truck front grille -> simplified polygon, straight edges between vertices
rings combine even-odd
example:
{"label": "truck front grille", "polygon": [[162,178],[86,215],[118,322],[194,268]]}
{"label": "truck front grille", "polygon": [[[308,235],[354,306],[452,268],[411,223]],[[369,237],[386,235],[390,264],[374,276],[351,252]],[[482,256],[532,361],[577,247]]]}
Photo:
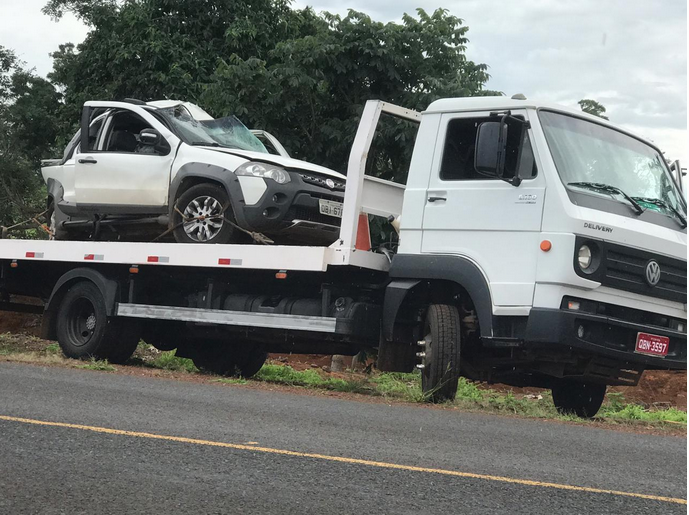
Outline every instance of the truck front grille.
{"label": "truck front grille", "polygon": [[[597,281],[606,286],[622,290],[649,296],[683,303],[687,303],[687,270],[685,261],[664,256],[648,251],[627,247],[598,240],[589,240],[578,236],[576,245],[576,249],[588,241],[594,242],[600,250],[601,263],[597,271],[593,274],[585,274],[579,268],[575,260],[574,266],[578,275]],[[646,270],[648,263],[653,260],[659,264],[661,273],[659,282],[654,286],[649,285],[646,279]]]}

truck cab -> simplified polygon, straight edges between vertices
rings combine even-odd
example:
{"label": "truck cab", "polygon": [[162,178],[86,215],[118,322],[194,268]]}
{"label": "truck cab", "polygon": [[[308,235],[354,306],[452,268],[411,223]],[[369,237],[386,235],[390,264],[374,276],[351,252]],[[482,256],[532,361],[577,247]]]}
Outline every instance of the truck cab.
{"label": "truck cab", "polygon": [[[471,336],[463,342],[463,359],[476,377],[526,384],[573,378],[584,383],[635,384],[644,368],[686,368],[686,202],[660,150],[650,143],[600,118],[546,103],[502,97],[482,97],[436,100],[422,115],[404,196],[400,227],[400,246],[391,264],[390,277],[401,281],[399,288],[424,289],[427,285],[403,283],[411,279],[441,282],[448,291],[423,293],[460,301]],[[515,359],[522,364],[515,370]]]}

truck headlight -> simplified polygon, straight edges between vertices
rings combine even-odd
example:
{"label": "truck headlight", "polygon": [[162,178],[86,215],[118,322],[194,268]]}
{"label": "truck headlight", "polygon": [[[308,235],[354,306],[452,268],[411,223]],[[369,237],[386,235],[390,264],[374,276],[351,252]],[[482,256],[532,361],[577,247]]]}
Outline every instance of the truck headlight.
{"label": "truck headlight", "polygon": [[582,270],[587,270],[591,266],[593,254],[589,246],[583,245],[579,248],[578,255],[578,261],[579,265]]}
{"label": "truck headlight", "polygon": [[256,162],[247,162],[240,166],[235,172],[236,175],[241,176],[251,176],[271,179],[280,184],[284,184],[290,182],[290,176],[282,167],[266,163]]}

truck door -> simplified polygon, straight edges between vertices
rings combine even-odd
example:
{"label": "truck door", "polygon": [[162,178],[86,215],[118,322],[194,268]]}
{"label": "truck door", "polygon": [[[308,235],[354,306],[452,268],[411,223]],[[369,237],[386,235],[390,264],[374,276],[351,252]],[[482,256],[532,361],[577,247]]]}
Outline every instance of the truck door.
{"label": "truck door", "polygon": [[[446,114],[442,115],[427,193],[422,226],[421,250],[425,253],[451,254],[464,256],[475,262],[483,271],[490,286],[493,303],[498,306],[529,306],[532,302],[544,199],[545,187],[544,177],[539,172],[530,129],[525,131],[521,142],[508,141],[508,154],[516,155],[509,145],[522,145],[520,157],[506,167],[508,172],[518,169],[523,182],[517,187],[497,178],[486,177],[477,172],[474,166],[475,145],[478,126],[485,121],[499,121],[499,117],[491,117],[489,112]],[[513,116],[528,119],[526,112],[512,111]]]}
{"label": "truck door", "polygon": [[159,122],[154,118],[146,119],[141,115],[125,109],[114,109],[109,114],[95,144],[85,152],[80,150],[75,156],[75,199],[80,209],[93,209],[101,213],[134,213],[159,210],[167,205],[171,166],[173,161],[177,142],[169,142],[166,150],[157,149],[140,141],[140,134],[143,129],[153,128],[160,131]]}

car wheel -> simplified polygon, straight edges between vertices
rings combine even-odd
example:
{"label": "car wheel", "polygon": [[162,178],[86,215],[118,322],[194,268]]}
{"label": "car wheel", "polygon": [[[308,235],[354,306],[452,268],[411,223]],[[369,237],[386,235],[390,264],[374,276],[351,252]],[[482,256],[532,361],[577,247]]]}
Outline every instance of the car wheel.
{"label": "car wheel", "polygon": [[238,232],[227,220],[234,219],[228,195],[222,187],[214,184],[205,183],[196,185],[183,192],[175,203],[176,208],[172,216],[175,240],[179,243],[227,243],[234,241]]}

